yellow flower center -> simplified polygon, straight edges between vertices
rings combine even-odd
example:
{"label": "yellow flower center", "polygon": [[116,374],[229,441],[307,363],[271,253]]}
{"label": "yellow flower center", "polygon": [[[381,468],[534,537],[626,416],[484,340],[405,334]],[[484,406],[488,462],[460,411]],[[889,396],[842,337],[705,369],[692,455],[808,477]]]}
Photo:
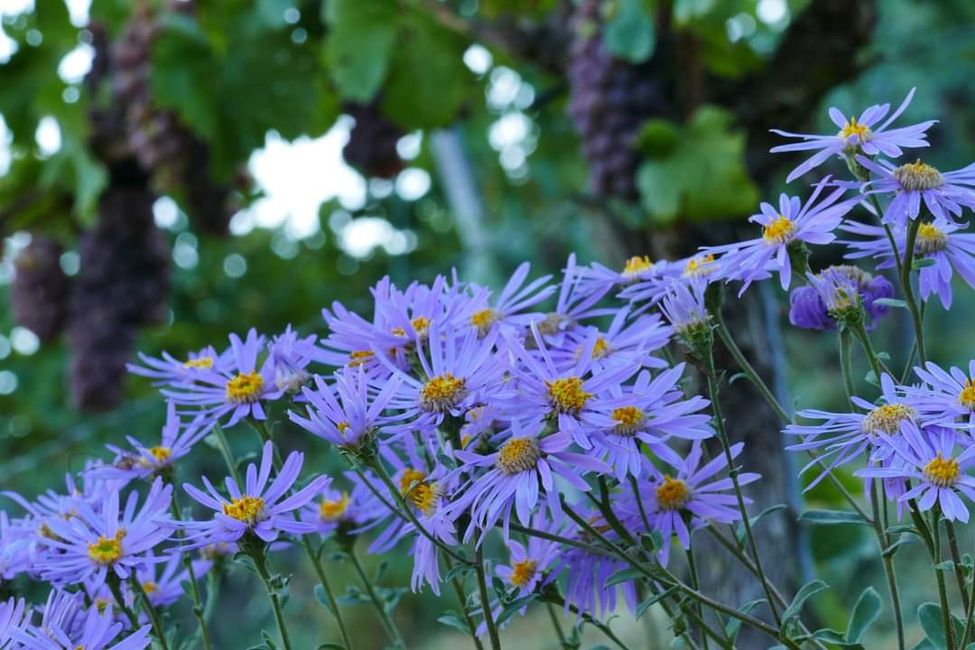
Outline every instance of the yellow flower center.
{"label": "yellow flower center", "polygon": [[547,390],[549,402],[556,411],[566,413],[578,413],[585,405],[592,394],[585,391],[582,379],[576,376],[569,377],[546,381]]}
{"label": "yellow flower center", "polygon": [[639,273],[652,269],[653,263],[648,256],[633,256],[625,262],[622,274],[624,278],[631,279],[635,278]]}
{"label": "yellow flower center", "polygon": [[768,245],[781,245],[790,242],[797,229],[794,221],[782,215],[780,215],[763,228],[763,238]]}
{"label": "yellow flower center", "polygon": [[932,483],[940,487],[948,487],[954,485],[958,480],[961,475],[960,465],[957,460],[951,458],[945,459],[939,454],[925,466],[923,472],[926,478]]}
{"label": "yellow flower center", "polygon": [[919,158],[916,162],[902,165],[893,170],[892,174],[905,191],[922,191],[940,187],[944,184],[944,180],[940,172],[934,167],[922,162]]}
{"label": "yellow flower center", "polygon": [[419,510],[428,516],[432,514],[436,507],[436,501],[440,494],[440,489],[436,482],[426,482],[426,473],[412,468],[406,468],[400,478],[400,488],[402,495],[406,498]]}
{"label": "yellow flower center", "polygon": [[89,543],[87,548],[89,558],[98,565],[109,566],[115,563],[122,555],[122,548],[121,543],[126,534],[124,529],[119,529],[114,537],[109,537],[99,536],[95,542]]}
{"label": "yellow flower center", "polygon": [[466,379],[458,378],[449,372],[431,378],[422,388],[420,392],[421,407],[425,410],[431,412],[444,412],[456,406],[466,394]]}
{"label": "yellow flower center", "polygon": [[892,435],[899,432],[900,425],[903,421],[914,420],[917,415],[916,410],[906,404],[892,403],[877,407],[864,417],[861,425],[864,432],[874,436],[880,434]]}
{"label": "yellow flower center", "polygon": [[613,420],[617,423],[614,428],[614,432],[618,435],[625,436],[633,436],[645,422],[645,415],[642,410],[635,406],[630,405],[613,409],[611,416]]}
{"label": "yellow flower center", "polygon": [[336,428],[340,433],[344,433],[349,429],[351,425],[347,422],[343,422],[336,423]]}
{"label": "yellow flower center", "polygon": [[208,356],[202,356],[197,358],[188,360],[183,363],[185,368],[198,369],[209,369],[213,367],[214,361],[212,357]]}
{"label": "yellow flower center", "polygon": [[411,320],[411,325],[415,333],[422,338],[427,336],[431,322],[430,319],[424,316],[420,316]]}
{"label": "yellow flower center", "polygon": [[839,132],[838,135],[844,139],[848,139],[853,136],[857,136],[861,142],[868,140],[872,137],[872,132],[869,127],[857,121],[856,117],[850,117],[849,120]]}
{"label": "yellow flower center", "polygon": [[158,587],[157,583],[151,580],[143,582],[143,588],[146,594],[151,594],[158,591]]}
{"label": "yellow flower center", "polygon": [[948,235],[942,230],[930,223],[923,223],[919,225],[917,234],[916,247],[917,252],[921,254],[928,254],[938,252],[943,250],[947,247],[948,241]]}
{"label": "yellow flower center", "polygon": [[683,277],[702,277],[710,274],[714,270],[711,267],[715,259],[714,253],[692,257],[686,264],[683,273]]}
{"label": "yellow flower center", "polygon": [[99,614],[103,614],[108,607],[113,604],[114,601],[107,598],[95,598],[94,604]]}
{"label": "yellow flower center", "polygon": [[361,366],[367,361],[375,355],[371,350],[357,350],[349,353],[349,358],[347,365],[352,368]]}
{"label": "yellow flower center", "polygon": [[483,335],[487,333],[498,318],[497,312],[491,308],[487,308],[474,312],[470,318],[470,323],[479,330],[480,334]]}
{"label": "yellow flower center", "polygon": [[343,492],[340,498],[335,500],[323,500],[319,506],[319,512],[320,516],[323,521],[332,521],[343,517],[348,508],[351,500],[349,495]]}
{"label": "yellow flower center", "polygon": [[222,506],[224,514],[232,518],[252,526],[262,517],[264,509],[264,500],[259,497],[254,497],[246,494],[232,500]]}
{"label": "yellow flower center", "polygon": [[171,457],[172,453],[171,449],[169,447],[161,446],[155,446],[148,450],[149,454],[157,461],[161,463],[167,461]]}
{"label": "yellow flower center", "polygon": [[510,580],[513,585],[517,587],[522,587],[526,586],[536,573],[537,561],[527,560],[513,564]]}
{"label": "yellow flower center", "polygon": [[958,400],[961,405],[971,410],[975,410],[975,384],[972,379],[967,379],[965,384],[962,390],[959,394]]}
{"label": "yellow flower center", "polygon": [[259,400],[263,387],[263,378],[258,372],[250,372],[248,373],[239,373],[227,382],[226,387],[226,396],[229,401],[236,403],[252,403]]}
{"label": "yellow flower center", "polygon": [[664,510],[680,510],[687,504],[691,496],[690,490],[685,482],[679,479],[674,479],[668,475],[664,477],[663,481],[656,489],[656,496],[659,507]]}
{"label": "yellow flower center", "polygon": [[538,332],[544,335],[552,335],[557,333],[562,324],[567,319],[562,315],[554,312],[546,315],[544,319],[538,323]]}
{"label": "yellow flower center", "polygon": [[541,451],[536,439],[532,437],[511,438],[501,446],[497,460],[497,465],[505,474],[514,475],[535,468],[541,455]]}

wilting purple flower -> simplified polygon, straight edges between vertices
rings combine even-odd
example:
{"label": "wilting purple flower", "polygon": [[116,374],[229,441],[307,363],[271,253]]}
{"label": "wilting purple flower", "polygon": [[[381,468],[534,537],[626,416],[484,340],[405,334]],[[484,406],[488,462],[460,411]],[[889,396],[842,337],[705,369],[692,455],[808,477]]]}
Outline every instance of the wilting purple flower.
{"label": "wilting purple flower", "polygon": [[230,339],[233,352],[233,361],[220,369],[199,370],[190,381],[177,382],[169,389],[164,389],[162,393],[179,405],[199,406],[209,422],[216,422],[229,415],[226,425],[231,426],[243,418],[249,416],[262,421],[267,418],[262,403],[282,397],[284,390],[275,385],[275,367],[268,358],[258,368],[258,356],[264,346],[264,337],[257,334],[256,330],[250,329],[245,340],[241,340],[236,334],[231,334]]}
{"label": "wilting purple flower", "polygon": [[886,161],[874,161],[858,155],[857,161],[874,174],[875,178],[864,184],[864,190],[873,193],[894,195],[881,217],[885,223],[903,227],[907,222],[918,218],[922,203],[935,218],[948,222],[960,215],[964,207],[975,208],[975,163],[956,171],[943,172],[919,160],[898,166]]}
{"label": "wilting purple flower", "polygon": [[787,449],[795,451],[822,449],[823,453],[804,467],[800,474],[815,466],[823,470],[804,490],[809,491],[836,467],[868,456],[872,462],[883,462],[891,456],[891,448],[886,442],[900,435],[902,422],[917,422],[918,412],[903,396],[891,377],[885,373],[880,377],[882,403],[878,405],[856,396],[851,397],[852,404],[864,412],[838,413],[812,409],[798,411],[797,416],[802,419],[822,421],[820,424],[809,425],[789,424],[782,433],[802,437],[804,442],[789,445]]}
{"label": "wilting purple flower", "polygon": [[778,209],[769,203],[761,203],[761,212],[752,216],[750,220],[761,225],[763,232],[761,238],[704,249],[709,252],[722,255],[722,278],[743,281],[739,296],[747,289],[751,282],[768,278],[773,272],[779,274],[782,289],[788,289],[791,282],[792,266],[789,254],[789,247],[796,243],[805,243],[818,245],[830,243],[836,238],[833,233],[843,218],[862,197],[840,200],[847,188],[843,185],[835,186],[831,192],[818,201],[824,189],[831,185],[828,177],[816,185],[808,200],[803,204],[798,197],[781,194]]}
{"label": "wilting purple flower", "polygon": [[15,630],[12,635],[13,639],[21,644],[24,650],[143,650],[150,645],[150,625],[145,625],[122,639],[124,628],[122,623],[116,621],[111,607],[107,607],[101,612],[96,605],[84,610],[81,594],[56,591],[51,592],[44,609],[42,621],[39,626],[25,625],[23,630]]}
{"label": "wilting purple flower", "polygon": [[399,390],[403,380],[394,375],[384,382],[380,391],[374,389],[362,366],[353,368],[345,367],[336,372],[334,386],[330,387],[321,376],[314,377],[315,388],[303,387],[302,392],[307,402],[307,418],[289,410],[289,418],[305,430],[339,447],[354,449],[379,434],[384,426],[400,422],[403,416],[383,414]]}
{"label": "wilting purple flower", "polygon": [[848,118],[836,107],[829,108],[830,118],[841,131],[832,135],[798,134],[772,129],[773,133],[791,138],[798,138],[803,141],[774,147],[769,151],[774,153],[796,151],[816,151],[813,155],[793,170],[787,178],[787,183],[820,165],[833,156],[862,152],[871,156],[882,154],[892,158],[902,156],[902,148],[928,147],[925,137],[926,132],[937,120],[932,120],[894,129],[887,129],[904,111],[912,100],[915,91],[913,87],[899,108],[884,121],[890,109],[890,104],[872,105],[862,112],[859,117],[852,115]]}
{"label": "wilting purple flower", "polygon": [[970,513],[957,493],[963,494],[969,499],[975,499],[975,478],[965,472],[975,464],[975,445],[968,443],[960,453],[956,453],[957,434],[952,428],[936,427],[923,432],[912,421],[903,421],[901,425],[900,437],[886,439],[886,444],[892,448],[895,455],[887,465],[882,467],[868,467],[855,472],[859,477],[910,480],[916,484],[897,498],[901,503],[916,499],[918,508],[923,511],[931,510],[938,503],[946,519],[967,522]]}
{"label": "wilting purple flower", "polygon": [[269,486],[274,450],[269,440],[263,447],[260,468],[252,463],[247,466],[244,490],[230,477],[226,477],[226,486],[230,500],[219,494],[207,478],[202,477],[207,494],[190,484],[183,484],[184,489],[194,500],[216,512],[210,521],[180,522],[187,531],[190,548],[197,548],[212,544],[236,542],[248,531],[266,542],[274,542],[281,532],[301,535],[312,531],[313,527],[306,523],[295,520],[291,513],[310,502],[329,480],[327,476],[319,476],[289,497],[284,496],[291,490],[298,478],[303,462],[303,453],[292,451]]}
{"label": "wilting purple flower", "polygon": [[129,495],[124,508],[120,512],[119,491],[112,490],[105,493],[97,510],[83,500],[75,501],[76,514],[69,519],[49,518],[45,522],[51,535],[46,541],[47,545],[61,552],[49,554],[37,563],[44,579],[59,585],[83,583],[93,588],[104,583],[110,570],[123,582],[137,567],[146,562],[149,552],[172,534],[173,526],[168,516],[173,487],[164,484],[158,477],[149,490],[141,509],[137,510],[139,494],[133,491]]}
{"label": "wilting purple flower", "polygon": [[875,301],[884,298],[894,298],[894,288],[884,276],[874,276],[856,267],[847,265],[834,265],[809,278],[810,285],[796,288],[790,293],[790,322],[797,327],[819,330],[836,330],[837,322],[833,315],[859,302],[867,318],[866,327],[872,329],[880,317],[887,313],[887,307]]}
{"label": "wilting purple flower", "polygon": [[709,316],[705,301],[705,294],[708,283],[704,280],[697,280],[689,282],[681,283],[673,282],[662,296],[659,304],[661,311],[676,332],[682,335],[702,327],[709,327]]}
{"label": "wilting purple flower", "polygon": [[162,429],[160,444],[149,448],[131,436],[125,437],[135,451],[131,451],[109,444],[108,448],[117,455],[111,464],[97,466],[89,472],[94,478],[119,479],[145,478],[163,473],[173,466],[176,461],[190,453],[194,445],[205,437],[212,428],[212,424],[194,420],[185,425],[177,413],[175,403],[169,401],[167,405],[167,414],[166,421]]}
{"label": "wilting purple flower", "polygon": [[274,377],[274,386],[286,393],[297,393],[310,378],[310,374],[306,369],[309,364],[320,356],[321,351],[316,344],[317,338],[314,334],[301,338],[289,325],[283,333],[274,337],[268,345],[268,355],[267,362],[270,366],[270,372]]}
{"label": "wilting purple flower", "polygon": [[562,512],[554,480],[557,475],[581,491],[589,491],[589,486],[582,477],[588,472],[609,473],[609,467],[599,460],[586,455],[567,451],[572,443],[571,435],[563,431],[539,438],[536,432],[541,426],[525,428],[515,424],[508,439],[495,452],[485,455],[458,449],[453,453],[463,463],[458,471],[475,473],[478,468],[490,468],[474,477],[463,495],[453,503],[452,507],[459,511],[471,508],[472,521],[464,538],[472,536],[475,525],[485,532],[501,520],[507,539],[512,509],[516,512],[519,521],[527,524],[535,511],[541,494],[545,498],[552,513]]}

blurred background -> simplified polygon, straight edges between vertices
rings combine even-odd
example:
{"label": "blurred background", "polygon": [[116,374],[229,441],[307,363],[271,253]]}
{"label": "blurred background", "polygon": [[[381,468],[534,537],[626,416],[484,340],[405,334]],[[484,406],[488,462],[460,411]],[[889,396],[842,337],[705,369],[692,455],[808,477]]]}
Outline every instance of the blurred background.
{"label": "blurred background", "polygon": [[[675,256],[738,236],[760,198],[776,196],[795,158],[768,155],[770,128],[829,133],[825,107],[836,104],[849,114],[873,103],[898,103],[914,85],[918,94],[904,120],[938,118],[927,160],[950,170],[974,159],[975,5],[965,0],[446,0],[0,0],[0,487],[31,495],[53,486],[122,435],[156,436],[164,407],[149,383],[124,374],[135,351],[185,353],[253,326],[270,333],[291,324],[304,333],[322,333],[320,309],[334,301],[368,312],[370,286],[386,273],[401,285],[457,270],[464,278],[497,286],[520,261],[531,260],[535,273],[558,272],[569,253],[618,268],[629,255]],[[817,616],[826,626],[842,617],[865,585],[882,583],[871,536],[854,526],[804,530],[795,524],[799,488],[779,440],[778,423],[746,387],[736,387],[729,409],[736,435],[754,450],[745,465],[766,475],[758,505],[786,502],[794,509],[763,521],[762,535],[791,543],[769,545],[782,583],[795,587],[815,567],[835,589],[817,601]],[[839,408],[833,339],[782,328],[785,297],[754,291],[728,308],[746,347],[791,404]],[[959,290],[952,320],[932,304],[935,360],[958,364],[971,357],[971,291]],[[439,648],[466,642],[447,626],[430,627],[440,611],[433,598],[408,596],[396,614],[412,638]],[[223,610],[234,622],[218,631],[221,647],[244,647],[260,627],[264,601],[232,586]],[[324,624],[324,610],[312,598],[294,597],[288,610],[310,635]],[[703,569],[731,601],[744,602],[749,594],[718,564]],[[290,446],[309,449],[318,470],[338,469],[316,442],[286,430]],[[880,338],[896,358],[906,333],[892,318],[881,327]],[[361,634],[381,647],[366,605],[351,608]],[[388,584],[405,584],[411,563],[394,559],[387,571]],[[655,626],[661,640],[670,636],[651,613],[628,627]],[[819,506],[836,501],[825,487],[806,497]],[[923,589],[906,593],[908,611],[927,598]],[[531,633],[531,618],[508,631],[517,640]],[[218,473],[217,462],[203,456],[194,469]],[[311,587],[301,575],[292,589],[307,596]],[[897,558],[910,576],[910,548]],[[804,196],[810,177],[789,187]]]}

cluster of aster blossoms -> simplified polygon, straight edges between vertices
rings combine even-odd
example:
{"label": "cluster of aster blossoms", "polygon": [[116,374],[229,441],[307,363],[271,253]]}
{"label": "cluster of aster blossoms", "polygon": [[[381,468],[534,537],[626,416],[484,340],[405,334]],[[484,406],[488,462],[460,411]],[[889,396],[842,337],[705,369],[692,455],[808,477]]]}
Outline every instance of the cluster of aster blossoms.
{"label": "cluster of aster blossoms", "polygon": [[[143,357],[130,371],[153,381],[168,406],[162,434],[147,442],[134,436],[68,480],[67,489],[33,498],[6,492],[14,508],[0,512],[0,588],[26,579],[50,585],[51,598],[39,607],[15,598],[0,604],[0,648],[43,647],[41,636],[67,648],[140,648],[174,641],[175,630],[164,623],[178,600],[192,597],[199,642],[210,648],[204,611],[213,595],[200,581],[248,561],[266,586],[283,648],[292,648],[283,611],[285,578],[268,569],[274,553],[300,546],[308,556],[344,647],[352,648],[325,561],[351,561],[394,647],[404,643],[389,613],[398,599],[395,591],[373,583],[355,555],[360,538],[370,555],[406,550],[413,562],[412,588],[440,592],[446,582],[467,599],[455,624],[499,647],[498,630],[535,600],[562,607],[580,624],[592,624],[618,642],[601,618],[624,605],[638,615],[655,602],[675,616],[674,632],[692,646],[707,636],[735,644],[728,627],[748,625],[790,649],[812,634],[797,618],[765,575],[744,488],[757,480],[740,445],[730,442],[719,406],[724,376],[714,364],[719,340],[782,418],[790,449],[811,454],[809,489],[851,464],[863,480],[873,515],[844,492],[887,549],[898,534],[885,529],[888,500],[900,515],[909,512],[938,565],[940,521],[967,521],[975,480],[966,471],[975,461],[975,368],[944,370],[926,359],[921,316],[932,295],[949,308],[953,271],[975,286],[975,244],[962,219],[975,205],[974,168],[944,173],[919,160],[895,165],[903,150],[925,147],[930,122],[894,128],[912,95],[897,110],[875,105],[855,117],[830,109],[839,131],[831,135],[781,134],[799,140],[772,150],[814,152],[788,177],[790,182],[837,158],[844,162],[853,179],[822,177],[802,196],[783,194],[752,217],[762,232],[751,240],[706,248],[674,262],[632,256],[620,270],[569,258],[560,277],[530,278],[529,264],[520,265],[500,292],[450,276],[401,288],[385,277],[372,290],[372,314],[356,314],[337,302],[324,310],[325,336],[301,336],[289,327],[281,335],[233,334],[225,351],[211,346],[184,356]],[[799,328],[837,331],[850,411],[801,410],[794,422],[738,349],[720,314],[725,284],[735,284],[740,297],[752,284],[773,278],[789,295],[789,320]],[[693,560],[694,534],[707,530],[762,583],[769,623],[700,594]],[[895,379],[890,356],[876,353],[870,337],[884,316],[898,310],[911,316],[917,338],[905,364],[918,382]],[[304,431],[306,444],[341,456],[346,469],[333,475],[304,472],[304,452],[289,449]],[[862,346],[875,396],[856,394],[850,369],[852,341]],[[848,261],[873,259],[873,273],[848,263],[814,270],[820,248],[844,246]],[[241,468],[234,453],[248,442],[237,433],[250,427],[260,439],[255,461]],[[188,476],[184,459],[198,449],[211,461],[205,476]],[[890,579],[892,600],[902,641],[895,579]],[[696,382],[708,386],[708,399],[688,390]]]}

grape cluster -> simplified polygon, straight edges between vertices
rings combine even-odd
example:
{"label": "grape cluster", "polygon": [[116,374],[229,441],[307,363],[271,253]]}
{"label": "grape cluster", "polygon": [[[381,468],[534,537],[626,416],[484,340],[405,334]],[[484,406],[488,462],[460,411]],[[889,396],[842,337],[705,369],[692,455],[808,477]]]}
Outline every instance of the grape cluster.
{"label": "grape cluster", "polygon": [[634,64],[613,57],[602,43],[599,22],[600,4],[599,0],[588,0],[578,6],[572,18],[573,38],[570,48],[568,74],[570,89],[569,114],[582,137],[585,155],[590,165],[590,179],[593,193],[602,197],[614,196],[634,201],[638,196],[634,175],[640,163],[640,153],[634,149],[634,140],[643,122],[654,115],[660,115],[665,102],[650,63]]}
{"label": "grape cluster", "polygon": [[[174,112],[160,109],[154,102],[150,83],[152,70],[151,53],[153,43],[160,31],[156,13],[146,4],[141,4],[133,12],[112,52],[113,70],[113,91],[116,105],[124,107],[124,124],[129,148],[141,167],[151,174],[153,188],[160,193],[174,194],[179,198],[197,231],[215,235],[226,235],[229,221],[236,208],[231,188],[228,184],[216,181],[209,172],[209,146],[192,133]],[[192,2],[170,2],[170,11],[189,13],[194,9]]]}
{"label": "grape cluster", "polygon": [[71,350],[70,385],[74,405],[85,410],[100,410],[114,407],[122,397],[122,381],[138,327],[160,323],[165,317],[169,284],[169,247],[165,236],[153,223],[152,205],[155,197],[147,188],[136,185],[112,185],[100,196],[98,224],[82,235],[79,246],[80,268],[71,294],[68,339]]}
{"label": "grape cluster", "polygon": [[355,124],[350,133],[348,141],[343,149],[343,156],[346,162],[366,176],[386,179],[393,178],[403,169],[404,164],[397,151],[396,143],[404,135],[403,131],[384,116],[381,112],[377,100],[367,104],[348,104],[344,111],[355,119]]}
{"label": "grape cluster", "polygon": [[67,314],[67,298],[70,288],[70,282],[60,266],[60,259],[63,252],[62,246],[55,240],[35,234],[26,248],[19,253],[14,262],[15,274],[11,288],[10,299],[15,322],[31,330],[43,341],[51,340],[59,334],[64,327]]}

